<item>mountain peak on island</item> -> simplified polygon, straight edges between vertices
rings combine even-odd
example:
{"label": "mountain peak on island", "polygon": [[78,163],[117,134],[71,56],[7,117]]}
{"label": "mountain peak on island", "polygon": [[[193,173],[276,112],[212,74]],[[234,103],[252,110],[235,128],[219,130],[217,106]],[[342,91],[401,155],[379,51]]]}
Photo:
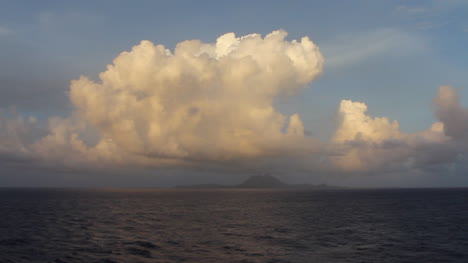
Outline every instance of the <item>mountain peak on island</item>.
{"label": "mountain peak on island", "polygon": [[265,174],[261,175],[255,175],[250,177],[246,180],[237,186],[239,188],[283,188],[288,187],[288,185],[277,178],[272,176],[268,174]]}
{"label": "mountain peak on island", "polygon": [[340,189],[341,187],[334,186],[330,186],[325,184],[316,185],[306,184],[288,184],[283,182],[277,178],[267,173],[260,175],[255,175],[251,176],[247,179],[241,183],[237,185],[231,185],[209,184],[203,184],[183,186],[176,186],[175,188],[201,189],[246,189],[250,188],[251,189],[255,188],[262,189],[281,189],[279,188],[288,189],[304,189],[315,190],[336,189]]}

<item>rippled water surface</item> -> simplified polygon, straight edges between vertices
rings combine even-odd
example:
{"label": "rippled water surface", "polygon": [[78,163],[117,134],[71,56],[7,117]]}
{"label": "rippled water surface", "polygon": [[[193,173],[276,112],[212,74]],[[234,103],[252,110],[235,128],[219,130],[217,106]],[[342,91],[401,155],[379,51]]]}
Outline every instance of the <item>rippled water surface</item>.
{"label": "rippled water surface", "polygon": [[468,189],[358,190],[295,191],[277,190],[80,190],[72,189],[0,189],[0,262],[232,262],[450,262],[468,262]]}

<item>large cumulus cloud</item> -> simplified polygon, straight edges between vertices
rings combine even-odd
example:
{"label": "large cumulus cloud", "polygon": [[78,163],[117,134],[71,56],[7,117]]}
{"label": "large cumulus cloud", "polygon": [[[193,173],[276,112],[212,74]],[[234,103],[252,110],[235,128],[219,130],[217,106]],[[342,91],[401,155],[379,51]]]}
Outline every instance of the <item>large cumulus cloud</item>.
{"label": "large cumulus cloud", "polygon": [[[238,37],[231,33],[220,36],[215,43],[204,43],[198,40],[185,41],[178,44],[173,51],[149,41],[143,41],[130,51],[121,53],[99,76],[99,81],[93,81],[84,76],[72,81],[69,94],[74,110],[70,116],[63,118],[53,117],[48,120],[48,133],[32,142],[9,144],[3,147],[11,149],[20,148],[39,159],[54,163],[64,163],[68,165],[88,164],[101,165],[110,163],[156,165],[180,165],[191,162],[226,161],[310,153],[319,150],[319,142],[304,135],[304,126],[299,115],[284,116],[274,108],[275,97],[293,95],[321,74],[324,60],[318,48],[307,36],[298,41],[286,41],[287,32],[281,30],[272,32],[264,37],[254,34]],[[8,120],[7,129],[19,121]],[[2,138],[4,144],[12,139]]]}
{"label": "large cumulus cloud", "polygon": [[262,38],[258,33],[237,38],[232,32],[219,37],[215,44],[207,44],[197,40],[185,41],[178,44],[173,52],[160,45],[155,45],[149,41],[143,41],[129,52],[121,53],[100,77],[100,82],[95,82],[83,77],[71,83],[70,97],[80,116],[99,131],[105,140],[111,140],[124,151],[151,157],[210,160],[221,160],[259,156],[292,150],[305,145],[313,147],[304,137],[302,121],[298,115],[287,117],[276,111],[273,105],[274,98],[281,94],[293,93],[310,82],[322,72],[323,58],[318,48],[306,36],[300,41],[285,41],[286,31],[275,31]]}
{"label": "large cumulus cloud", "polygon": [[274,31],[263,38],[258,33],[237,38],[232,32],[219,37],[215,44],[207,44],[197,40],[187,41],[178,44],[173,52],[160,45],[155,45],[149,41],[143,41],[129,52],[124,52],[118,56],[105,72],[101,73],[99,83],[83,77],[71,83],[70,97],[80,116],[99,131],[104,140],[111,140],[124,151],[149,157],[212,160],[252,157],[295,151],[304,146],[314,147],[304,136],[302,121],[298,115],[287,117],[276,111],[273,105],[274,98],[281,94],[293,93],[306,85],[322,72],[323,58],[317,46],[306,37],[298,41],[285,41],[286,31]]}

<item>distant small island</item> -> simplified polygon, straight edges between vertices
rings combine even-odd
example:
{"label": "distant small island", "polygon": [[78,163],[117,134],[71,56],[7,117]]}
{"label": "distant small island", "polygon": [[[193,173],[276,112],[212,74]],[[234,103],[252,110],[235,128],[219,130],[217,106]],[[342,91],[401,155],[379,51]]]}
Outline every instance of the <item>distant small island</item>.
{"label": "distant small island", "polygon": [[194,189],[256,189],[339,189],[343,187],[333,186],[322,184],[317,185],[309,184],[287,184],[283,182],[277,178],[268,174],[261,175],[255,175],[248,178],[248,179],[237,185],[206,184],[202,184],[182,186],[178,185],[173,188]]}

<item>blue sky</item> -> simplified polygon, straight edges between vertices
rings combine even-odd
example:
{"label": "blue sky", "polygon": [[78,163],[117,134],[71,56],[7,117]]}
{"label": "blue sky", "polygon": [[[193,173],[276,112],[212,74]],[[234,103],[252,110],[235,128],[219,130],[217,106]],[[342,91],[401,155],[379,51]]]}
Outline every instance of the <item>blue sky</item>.
{"label": "blue sky", "polygon": [[122,52],[130,49],[144,39],[163,45],[172,50],[176,44],[184,40],[197,39],[210,43],[223,34],[233,32],[240,36],[252,33],[267,34],[278,29],[284,29],[289,33],[287,41],[307,36],[319,47],[325,58],[323,74],[297,95],[277,98],[275,105],[278,111],[288,116],[299,112],[307,133],[324,141],[329,140],[337,124],[336,116],[341,99],[367,103],[369,116],[384,116],[391,120],[398,120],[402,131],[412,133],[428,129],[436,120],[432,102],[440,85],[450,85],[458,90],[462,105],[468,106],[468,0],[394,1],[198,1],[0,1],[0,109],[14,109],[22,115],[34,116],[40,120],[45,120],[52,116],[69,116],[73,108],[69,98],[70,81],[84,75],[93,80]]}
{"label": "blue sky", "polygon": [[[26,90],[34,90],[36,85],[47,91],[54,100],[42,105],[27,102],[35,99],[23,94],[4,94],[15,98],[8,101],[1,100],[4,108],[15,102],[19,111],[33,112],[39,115],[44,111],[60,114],[67,109],[66,92],[69,80],[77,78],[81,74],[95,78],[116,55],[145,39],[163,44],[172,49],[176,43],[189,39],[200,39],[206,42],[212,42],[220,35],[227,32],[234,32],[239,35],[254,33],[266,34],[280,28],[289,32],[289,40],[308,36],[321,48],[326,60],[324,75],[310,85],[314,88],[305,90],[301,96],[282,100],[278,104],[283,112],[299,112],[305,120],[307,128],[322,137],[329,133],[330,119],[342,98],[366,102],[370,108],[369,113],[375,116],[387,116],[400,121],[403,131],[415,131],[424,129],[433,122],[431,101],[439,85],[452,85],[460,90],[462,102],[468,101],[468,73],[468,56],[465,50],[468,43],[468,1],[242,1],[237,2],[207,1],[4,1],[0,13],[0,42],[3,46],[1,63],[3,79],[8,78],[10,86],[2,85],[2,91],[20,86]],[[34,81],[24,81],[23,74],[26,70]]]}

